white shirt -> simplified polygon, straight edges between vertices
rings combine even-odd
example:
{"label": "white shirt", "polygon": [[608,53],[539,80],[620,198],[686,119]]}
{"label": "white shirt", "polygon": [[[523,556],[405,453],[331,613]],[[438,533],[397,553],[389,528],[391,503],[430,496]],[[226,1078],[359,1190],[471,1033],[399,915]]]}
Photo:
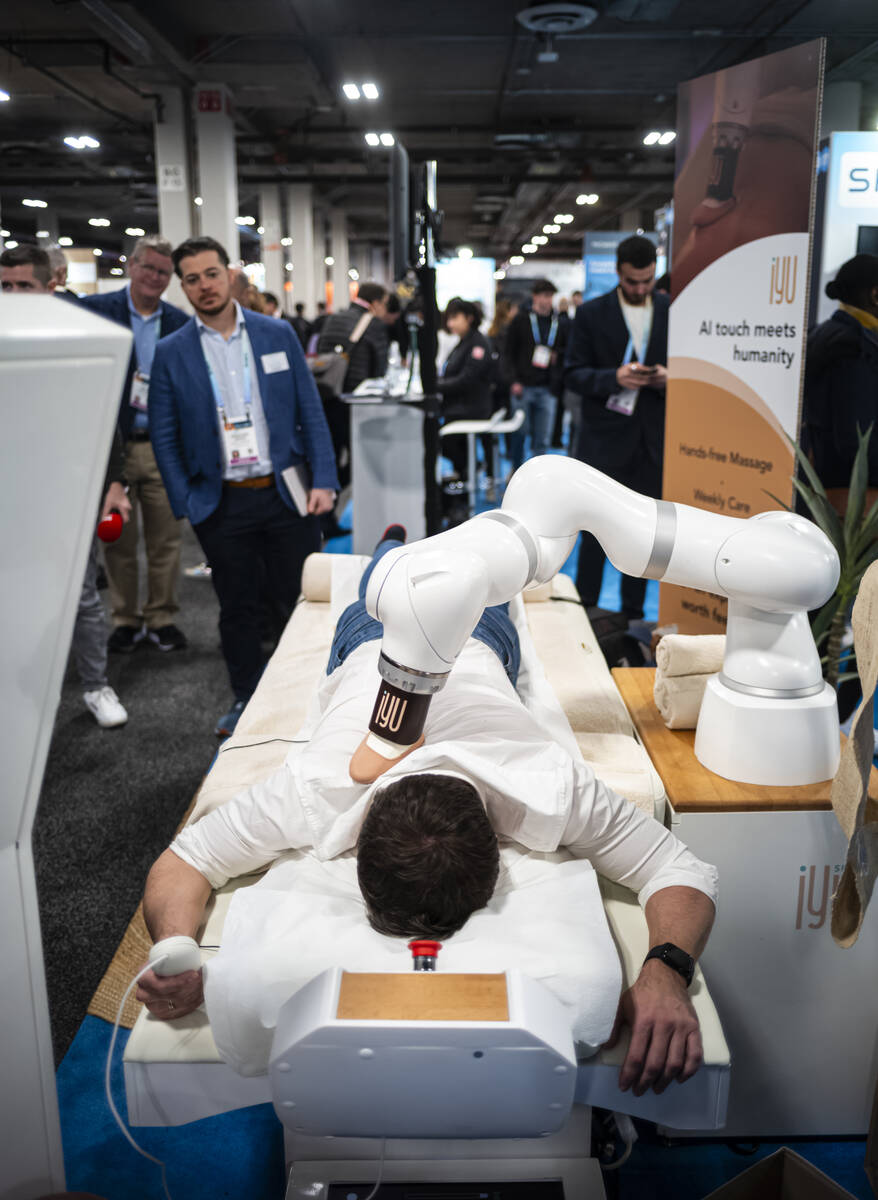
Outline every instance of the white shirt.
{"label": "white shirt", "polygon": [[[625,300],[620,287],[618,293],[622,314],[629,332],[633,352],[638,362],[645,362],[647,346],[650,338],[653,314],[653,305],[651,296],[647,296],[642,305],[630,305]],[[625,361],[631,361],[631,351],[629,351]]]}
{"label": "white shirt", "polygon": [[433,698],[425,726],[425,743],[370,785],[354,784],[348,772],[351,756],[365,733],[378,688],[378,639],[361,645],[334,673],[324,677],[317,694],[307,747],[292,752],[281,769],[180,832],[170,848],[218,888],[231,878],[263,867],[288,849],[311,848],[319,859],[330,859],[354,847],[372,794],[398,777],[418,772],[458,774],[470,781],[479,793],[497,836],[542,852],[565,847],[576,856],[588,858],[600,873],[638,892],[642,905],[657,891],[668,886],[690,886],[716,900],[716,869],[700,861],[667,830],[603,784],[588,765],[571,757],[557,742],[551,741],[519,699],[493,650],[470,638],[442,690]]}
{"label": "white shirt", "polygon": [[[217,384],[227,418],[240,418],[249,415],[245,401],[243,341],[244,319],[240,305],[235,300],[236,329],[227,341],[218,331],[205,325],[197,313],[195,318],[205,358]],[[254,353],[251,346],[249,351],[250,367],[250,397],[249,416],[253,424],[259,456],[258,462],[234,466],[224,463],[223,479],[236,480],[273,473],[269,444],[269,435],[260,392]],[[217,410],[217,421],[221,425],[221,416]]]}

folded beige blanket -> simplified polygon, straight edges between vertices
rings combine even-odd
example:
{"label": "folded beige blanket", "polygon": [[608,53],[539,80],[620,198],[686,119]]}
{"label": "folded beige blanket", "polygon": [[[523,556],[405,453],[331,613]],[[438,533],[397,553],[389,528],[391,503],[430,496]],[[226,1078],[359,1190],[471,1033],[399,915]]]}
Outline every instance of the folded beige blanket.
{"label": "folded beige blanket", "polygon": [[658,671],[663,677],[670,677],[713,674],[721,670],[725,651],[726,635],[691,635],[669,634],[661,638],[656,649],[656,659]]}
{"label": "folded beige blanket", "polygon": [[665,677],[657,670],[654,686],[654,699],[662,719],[670,729],[692,729],[696,727],[700,709],[707,683],[713,672],[700,674]]}

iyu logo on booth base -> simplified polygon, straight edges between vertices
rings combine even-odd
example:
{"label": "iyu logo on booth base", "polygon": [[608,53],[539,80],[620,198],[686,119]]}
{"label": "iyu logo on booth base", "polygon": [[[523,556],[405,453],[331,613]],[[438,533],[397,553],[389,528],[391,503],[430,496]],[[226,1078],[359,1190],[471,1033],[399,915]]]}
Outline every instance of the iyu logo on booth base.
{"label": "iyu logo on booth base", "polygon": [[802,930],[806,916],[813,917],[814,921],[807,920],[806,928],[816,930],[822,928],[825,922],[830,902],[838,887],[841,874],[840,865],[819,867],[812,865],[800,867],[796,923],[795,930]]}
{"label": "iyu logo on booth base", "polygon": [[797,283],[797,256],[786,255],[774,257],[771,263],[769,304],[792,304],[795,299]]}

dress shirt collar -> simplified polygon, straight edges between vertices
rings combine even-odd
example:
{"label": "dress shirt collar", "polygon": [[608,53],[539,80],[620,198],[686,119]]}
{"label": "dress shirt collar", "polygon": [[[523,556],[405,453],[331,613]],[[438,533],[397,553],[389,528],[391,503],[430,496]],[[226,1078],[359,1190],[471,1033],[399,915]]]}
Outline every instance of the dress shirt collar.
{"label": "dress shirt collar", "polygon": [[[234,331],[228,340],[230,341],[236,337],[240,336],[244,323],[244,318],[242,310],[237,300],[233,301],[236,317],[236,323]],[[200,333],[204,333],[225,340],[219,331],[207,326],[196,312],[195,317],[196,324]]]}
{"label": "dress shirt collar", "polygon": [[161,314],[162,303],[160,300],[154,313],[148,316],[144,316],[139,312],[134,303],[131,294],[130,281],[125,288],[127,301],[129,312],[132,316],[146,323],[160,318]]}

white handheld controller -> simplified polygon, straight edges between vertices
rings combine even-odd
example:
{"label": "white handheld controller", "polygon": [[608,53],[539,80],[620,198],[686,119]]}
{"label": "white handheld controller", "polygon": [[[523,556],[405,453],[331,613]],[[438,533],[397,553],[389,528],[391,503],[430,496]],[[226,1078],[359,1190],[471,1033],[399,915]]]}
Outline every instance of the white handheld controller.
{"label": "white handheld controller", "polygon": [[[200,948],[193,938],[183,935],[176,935],[164,939],[153,945],[149,954],[149,960],[156,974],[163,977],[177,975],[186,971],[200,970],[202,965]],[[161,958],[165,961],[158,962]]]}

